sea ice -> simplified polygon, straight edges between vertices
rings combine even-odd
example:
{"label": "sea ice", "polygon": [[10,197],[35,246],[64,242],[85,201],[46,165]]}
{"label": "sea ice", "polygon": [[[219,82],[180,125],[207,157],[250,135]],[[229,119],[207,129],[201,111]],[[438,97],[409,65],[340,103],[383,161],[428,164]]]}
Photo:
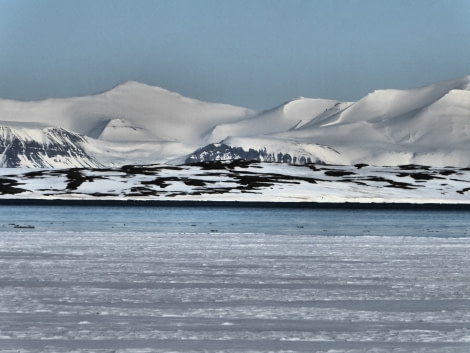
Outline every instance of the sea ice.
{"label": "sea ice", "polygon": [[179,234],[136,232],[21,232],[5,231],[0,233],[0,352],[200,352],[423,352],[467,352],[470,348],[470,276],[470,238],[287,235],[205,233],[201,234]]}

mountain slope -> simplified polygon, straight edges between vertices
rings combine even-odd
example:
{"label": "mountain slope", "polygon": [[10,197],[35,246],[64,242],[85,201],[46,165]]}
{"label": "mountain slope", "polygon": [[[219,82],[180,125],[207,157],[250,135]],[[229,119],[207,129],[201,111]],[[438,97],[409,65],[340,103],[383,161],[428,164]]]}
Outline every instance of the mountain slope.
{"label": "mountain slope", "polygon": [[103,165],[87,152],[87,146],[88,142],[86,138],[75,133],[70,132],[60,128],[53,128],[45,126],[37,126],[33,128],[19,124],[13,124],[9,123],[10,127],[0,124],[0,166],[14,168],[19,167],[45,168],[69,167],[99,167]]}
{"label": "mountain slope", "polygon": [[229,136],[251,136],[271,134],[286,131],[296,125],[301,126],[303,122],[308,121],[324,113],[333,109],[342,103],[336,101],[323,99],[310,99],[301,97],[301,98],[287,102],[273,109],[265,111],[236,122],[220,124],[215,126],[210,133],[210,140],[215,141],[219,141]]}

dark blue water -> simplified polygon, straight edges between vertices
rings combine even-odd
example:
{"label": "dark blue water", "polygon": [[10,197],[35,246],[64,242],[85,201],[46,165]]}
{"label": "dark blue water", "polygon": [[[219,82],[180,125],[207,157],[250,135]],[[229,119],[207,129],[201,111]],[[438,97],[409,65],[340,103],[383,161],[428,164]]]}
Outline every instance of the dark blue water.
{"label": "dark blue water", "polygon": [[147,232],[170,233],[261,233],[265,234],[349,236],[417,236],[462,237],[470,236],[470,211],[442,211],[436,210],[428,211],[398,210],[312,209],[220,207],[101,207],[53,206],[0,206],[0,231],[67,231],[90,232]]}

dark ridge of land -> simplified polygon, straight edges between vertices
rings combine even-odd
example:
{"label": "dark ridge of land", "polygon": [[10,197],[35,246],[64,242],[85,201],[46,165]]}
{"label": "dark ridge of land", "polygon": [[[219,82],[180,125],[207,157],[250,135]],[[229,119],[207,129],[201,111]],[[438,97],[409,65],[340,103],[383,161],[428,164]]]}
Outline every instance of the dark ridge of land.
{"label": "dark ridge of land", "polygon": [[271,208],[335,209],[390,210],[421,210],[426,211],[430,210],[451,211],[470,211],[470,204],[446,203],[386,203],[369,203],[347,202],[342,203],[334,202],[269,202],[263,201],[259,202],[255,201],[190,201],[168,200],[95,200],[78,200],[56,199],[51,200],[43,199],[15,199],[0,199],[0,205],[17,206],[66,206],[89,207],[204,207],[208,208],[221,207]]}

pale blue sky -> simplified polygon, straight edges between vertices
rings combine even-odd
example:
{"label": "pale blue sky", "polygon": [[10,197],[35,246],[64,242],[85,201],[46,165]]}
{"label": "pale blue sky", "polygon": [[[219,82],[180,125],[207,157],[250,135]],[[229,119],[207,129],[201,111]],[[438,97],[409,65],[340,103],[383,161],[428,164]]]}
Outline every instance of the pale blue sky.
{"label": "pale blue sky", "polygon": [[470,0],[73,0],[0,0],[0,97],[18,99],[37,99],[92,94],[108,89],[123,81],[134,80],[163,87],[197,99],[234,104],[259,109],[269,108],[299,96],[345,100],[356,100],[375,89],[388,88],[410,88],[470,74]]}

